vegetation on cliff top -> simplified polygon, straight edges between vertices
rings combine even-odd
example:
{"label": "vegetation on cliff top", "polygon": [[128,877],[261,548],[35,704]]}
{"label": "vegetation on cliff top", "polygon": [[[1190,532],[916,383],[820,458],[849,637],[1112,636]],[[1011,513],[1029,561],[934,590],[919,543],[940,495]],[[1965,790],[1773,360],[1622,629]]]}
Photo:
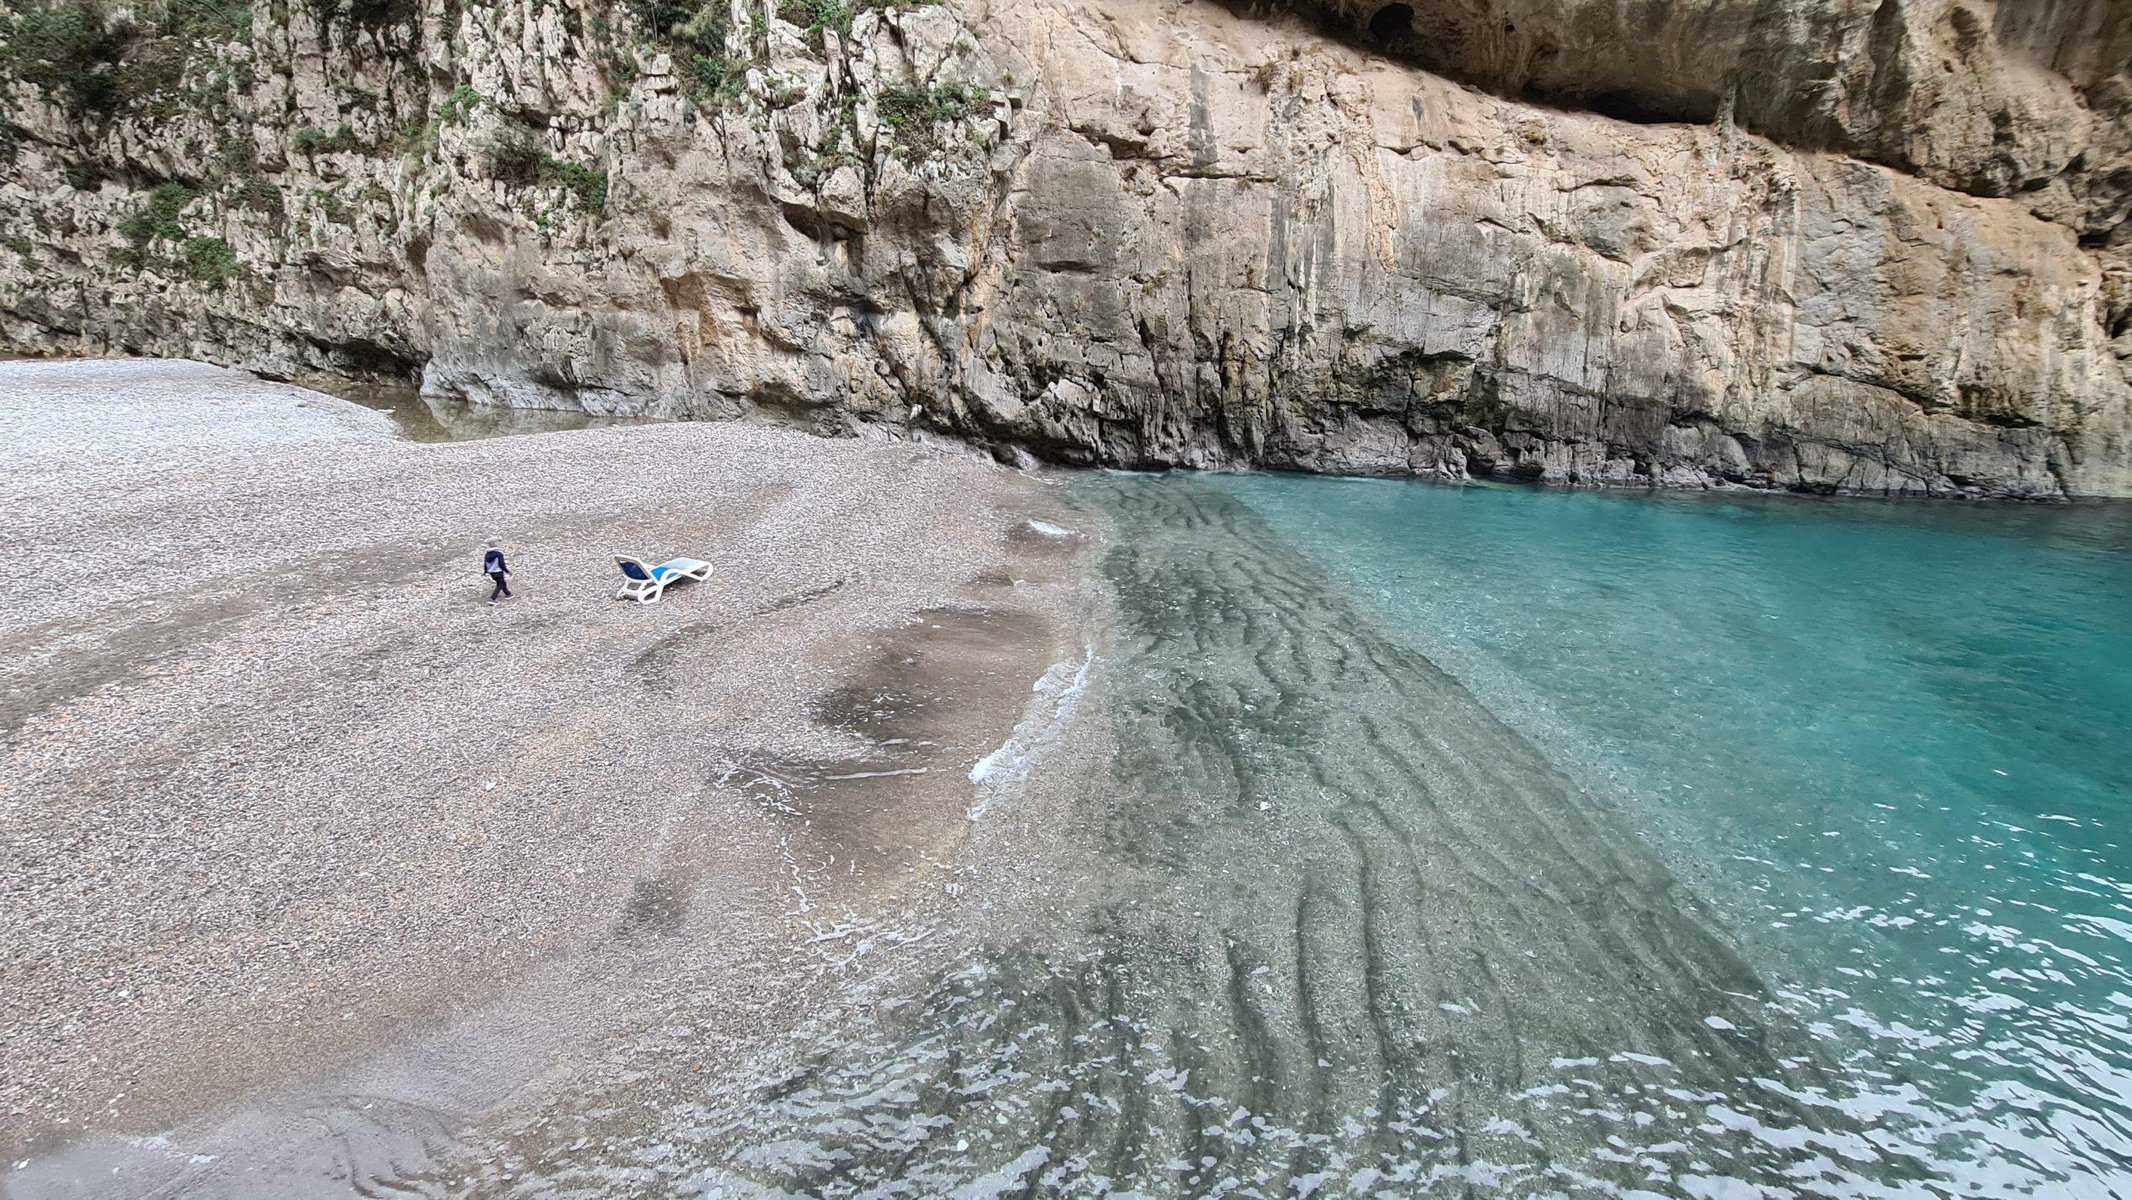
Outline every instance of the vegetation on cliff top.
{"label": "vegetation on cliff top", "polygon": [[11,14],[0,15],[0,70],[37,87],[79,117],[105,117],[136,107],[174,90],[190,57],[187,46],[198,43],[226,44],[248,40],[252,30],[250,0],[159,0],[128,9],[105,5],[104,0],[61,0],[57,3],[26,5]]}
{"label": "vegetation on cliff top", "polygon": [[[11,77],[36,88],[69,113],[88,137],[57,166],[70,186],[87,191],[120,183],[133,191],[135,209],[115,225],[114,263],[220,287],[239,272],[231,244],[185,220],[212,205],[223,220],[264,224],[279,238],[300,207],[323,215],[327,224],[352,224],[358,210],[393,201],[363,167],[321,163],[330,154],[392,154],[427,163],[444,127],[480,117],[492,135],[481,152],[485,174],[509,186],[559,190],[574,210],[596,216],[606,212],[610,176],[578,148],[556,145],[538,114],[504,108],[463,81],[426,108],[387,79],[382,92],[369,89],[355,35],[391,24],[395,53],[422,39],[423,0],[273,0],[258,19],[272,25],[311,16],[328,60],[356,56],[336,84],[338,107],[313,108],[260,139],[233,122],[258,70],[278,71],[279,39],[267,38],[263,65],[251,50],[253,0],[22,0],[0,13],[0,83]],[[814,54],[840,57],[860,15],[920,10],[936,0],[606,0],[566,21],[573,45],[626,88],[647,50],[670,54],[679,89],[707,114],[749,103],[749,71],[771,66],[773,30],[797,28]],[[947,83],[861,86],[832,62],[838,86],[834,127],[806,173],[814,179],[839,164],[887,153],[919,163],[941,150],[949,128],[990,102],[983,88]],[[186,135],[183,163],[135,161],[111,142],[110,121],[183,116],[206,117],[204,136]],[[882,130],[871,151],[857,137],[857,113],[870,105]],[[449,29],[479,14],[447,0],[444,25]],[[539,212],[542,228],[559,213]]]}

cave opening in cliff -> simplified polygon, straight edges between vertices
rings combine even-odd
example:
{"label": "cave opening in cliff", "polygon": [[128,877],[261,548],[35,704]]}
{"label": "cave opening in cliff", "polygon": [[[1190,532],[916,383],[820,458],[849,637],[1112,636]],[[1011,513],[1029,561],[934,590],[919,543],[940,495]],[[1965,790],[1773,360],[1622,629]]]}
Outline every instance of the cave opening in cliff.
{"label": "cave opening in cliff", "polygon": [[1623,88],[1581,93],[1556,93],[1529,87],[1526,92],[1532,100],[1578,108],[1612,119],[1635,124],[1716,124],[1721,105],[1720,99],[1715,93],[1697,90],[1654,92]]}
{"label": "cave opening in cliff", "polygon": [[1396,46],[1409,40],[1413,35],[1416,14],[1413,6],[1403,3],[1392,3],[1379,8],[1370,18],[1368,28],[1371,38],[1381,45]]}

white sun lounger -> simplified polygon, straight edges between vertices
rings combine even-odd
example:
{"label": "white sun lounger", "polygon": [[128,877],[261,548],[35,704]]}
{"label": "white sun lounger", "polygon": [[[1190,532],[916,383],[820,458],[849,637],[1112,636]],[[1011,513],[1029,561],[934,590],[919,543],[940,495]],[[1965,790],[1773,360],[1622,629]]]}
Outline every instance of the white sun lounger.
{"label": "white sun lounger", "polygon": [[644,605],[658,601],[668,585],[682,579],[701,581],[712,575],[712,563],[690,558],[674,558],[653,568],[635,557],[615,555],[615,560],[626,580],[614,595],[616,599],[630,599]]}

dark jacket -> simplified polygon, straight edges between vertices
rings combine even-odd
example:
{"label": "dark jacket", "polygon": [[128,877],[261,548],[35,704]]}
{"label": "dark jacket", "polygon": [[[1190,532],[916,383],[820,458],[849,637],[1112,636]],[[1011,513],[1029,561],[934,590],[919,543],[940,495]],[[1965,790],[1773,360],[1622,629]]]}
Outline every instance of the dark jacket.
{"label": "dark jacket", "polygon": [[509,574],[503,553],[497,549],[490,549],[485,552],[482,571],[488,574]]}

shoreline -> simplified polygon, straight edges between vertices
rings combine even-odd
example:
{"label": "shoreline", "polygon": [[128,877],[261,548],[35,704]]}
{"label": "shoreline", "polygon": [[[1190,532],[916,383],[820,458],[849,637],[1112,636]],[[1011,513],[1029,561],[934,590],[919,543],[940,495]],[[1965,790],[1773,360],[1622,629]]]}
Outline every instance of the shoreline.
{"label": "shoreline", "polygon": [[[1552,479],[1522,473],[1447,474],[1441,471],[1316,470],[1235,460],[1200,466],[1172,463],[1131,465],[1047,456],[1042,448],[1015,441],[973,437],[938,425],[897,427],[860,421],[842,436],[902,438],[955,447],[1008,464],[1024,462],[1062,471],[1113,471],[1150,474],[1267,474],[1364,481],[1416,482],[1455,487],[1505,487],[1551,492],[1667,496],[1678,495],[1791,497],[1806,500],[1852,500],[1993,507],[2132,503],[2132,494],[1904,490],[1898,491],[1816,486],[1765,486],[1716,478],[1670,483],[1655,477],[1641,482],[1603,479]],[[411,401],[433,408],[439,404],[496,424],[530,426],[474,436],[496,436],[570,428],[620,424],[727,424],[656,414],[625,415],[601,413],[580,407],[535,407],[481,404],[469,399],[424,393],[419,379],[313,373],[285,378],[240,365],[217,366],[267,383],[323,393],[381,413],[408,409]],[[0,355],[0,363],[126,362],[181,362],[185,360],[55,352],[42,355]],[[737,423],[770,428],[807,428],[776,418],[741,417]],[[423,435],[412,423],[401,422],[415,441],[447,440]],[[828,441],[840,435],[816,433]]]}
{"label": "shoreline", "polygon": [[[555,1085],[562,1062],[641,1023],[629,1010],[682,980],[726,1015],[728,1048],[769,1039],[802,1009],[840,920],[957,903],[952,885],[969,838],[967,771],[1010,739],[1043,672],[1082,647],[1079,556],[1032,550],[1014,531],[1059,513],[1041,483],[953,448],[823,438],[760,426],[669,423],[447,443],[396,441],[383,414],[209,367],[135,362],[0,367],[15,395],[3,509],[41,518],[20,523],[0,658],[9,677],[35,680],[0,725],[10,779],[0,825],[9,844],[7,1094],[10,1194],[66,1194],[64,1179],[119,1154],[134,1179],[209,1169],[125,1141],[149,1135],[260,1146],[290,1132],[291,1098],[388,1093],[409,1110],[459,1120]],[[713,558],[718,573],[645,608],[613,601],[609,548]],[[260,437],[242,445],[204,443],[171,418],[211,399]],[[503,537],[520,595],[492,609],[472,565],[484,536]],[[58,569],[114,585],[53,597],[33,582]],[[863,806],[837,796],[838,775],[870,776]],[[36,387],[56,428],[27,437]],[[751,784],[768,778],[789,786],[781,806]],[[106,452],[81,454],[91,426]]]}
{"label": "shoreline", "polygon": [[[1474,1167],[1512,1191],[1596,1179],[1624,1188],[1716,1170],[1746,1188],[1827,1166],[1817,1147],[1878,1145],[1827,1169],[1862,1189],[1973,1175],[1932,1146],[1976,1113],[1943,1080],[1899,1120],[1851,1113],[1887,1077],[1855,1060],[1939,1066],[1852,1036],[1837,1006],[1921,1029],[1935,1022],[1872,990],[1804,989],[1870,945],[1816,926],[1828,960],[1766,955],[1792,918],[1861,905],[1924,917],[1934,858],[1884,843],[1889,889],[1820,880],[1812,852],[1738,854],[1843,820],[1777,772],[1764,826],[1696,803],[1756,784],[1710,777],[1746,760],[1676,765],[1691,836],[1564,730],[1536,721],[1517,679],[1635,696],[1640,675],[1579,657],[1591,633],[1769,662],[1838,595],[1874,630],[1886,548],[1945,564],[1910,528],[1986,553],[1976,534],[2040,530],[2074,593],[2093,596],[2121,525],[2027,509],[1785,510],[1769,505],[1613,505],[1241,480],[1007,473],[955,447],[813,439],[747,426],[632,427],[425,446],[378,440],[382,415],[228,383],[204,415],[142,398],[50,409],[51,439],[0,409],[0,517],[37,519],[23,562],[139,560],[135,587],[16,597],[0,619],[8,766],[39,791],[0,790],[0,848],[45,905],[7,905],[7,972],[80,1000],[107,1079],[140,1065],[146,1080],[0,1165],[0,1195],[160,1194],[795,1195],[834,1190],[1223,1190],[1285,1178],[1299,1189],[1458,1179]],[[674,529],[718,548],[721,574],[646,611],[555,581]],[[451,599],[473,579],[464,548],[429,535],[457,513],[505,536],[529,603],[488,610]],[[33,949],[46,921],[134,977],[174,985],[137,999]],[[1493,683],[1456,644],[1489,632],[1562,639]],[[1704,1097],[1740,1117],[1721,1125],[1635,1097]],[[1734,736],[1779,725],[1742,691]],[[673,478],[625,495],[611,485],[648,463]],[[1820,561],[1851,562],[1849,588],[1815,587]],[[1652,544],[1679,551],[1671,577],[1638,557]],[[105,454],[50,453],[87,429]],[[166,381],[208,368],[142,366]],[[175,907],[192,925],[141,922]]]}

